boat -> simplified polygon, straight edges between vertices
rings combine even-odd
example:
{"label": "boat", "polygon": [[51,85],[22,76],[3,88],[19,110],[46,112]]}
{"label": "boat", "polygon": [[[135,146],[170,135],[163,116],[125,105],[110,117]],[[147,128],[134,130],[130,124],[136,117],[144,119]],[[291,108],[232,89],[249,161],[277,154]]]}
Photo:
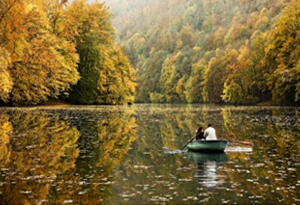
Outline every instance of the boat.
{"label": "boat", "polygon": [[196,140],[198,141],[193,141],[188,144],[187,146],[189,151],[200,152],[224,152],[225,149],[228,141],[224,140]]}

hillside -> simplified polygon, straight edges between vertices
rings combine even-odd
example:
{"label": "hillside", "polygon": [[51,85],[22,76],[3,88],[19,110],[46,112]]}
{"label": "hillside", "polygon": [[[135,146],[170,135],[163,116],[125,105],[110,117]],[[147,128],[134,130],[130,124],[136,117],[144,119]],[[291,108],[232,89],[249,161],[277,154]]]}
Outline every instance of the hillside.
{"label": "hillside", "polygon": [[132,65],[137,71],[138,88],[135,98],[137,102],[170,103],[201,103],[205,102],[241,104],[251,104],[271,100],[279,104],[298,104],[300,88],[299,77],[299,70],[298,34],[297,29],[300,25],[300,20],[294,16],[299,15],[299,0],[283,0],[272,1],[264,0],[168,0],[164,1],[154,0],[150,1],[138,0],[107,0],[106,4],[110,6],[110,10],[115,16],[113,23],[117,33],[117,41],[121,43]]}

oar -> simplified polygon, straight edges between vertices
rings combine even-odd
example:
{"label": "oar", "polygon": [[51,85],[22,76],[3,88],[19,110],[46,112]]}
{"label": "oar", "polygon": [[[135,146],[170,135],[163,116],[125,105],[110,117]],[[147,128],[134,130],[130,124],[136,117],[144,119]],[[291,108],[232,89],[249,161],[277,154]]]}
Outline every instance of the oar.
{"label": "oar", "polygon": [[228,140],[228,142],[233,143],[246,145],[251,146],[255,145],[251,142],[245,141],[234,141]]}
{"label": "oar", "polygon": [[196,136],[193,137],[189,140],[188,141],[181,149],[182,151],[195,137]]}

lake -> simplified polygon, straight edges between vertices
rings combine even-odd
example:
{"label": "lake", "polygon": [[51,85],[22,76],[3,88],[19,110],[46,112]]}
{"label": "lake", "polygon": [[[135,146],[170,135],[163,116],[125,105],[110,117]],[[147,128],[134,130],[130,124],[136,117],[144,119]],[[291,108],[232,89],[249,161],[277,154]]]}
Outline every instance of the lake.
{"label": "lake", "polygon": [[[294,107],[232,106],[204,105],[165,105],[135,104],[131,106],[68,106],[18,108],[0,108],[0,204],[147,204],[300,204],[300,108]],[[216,128],[218,138],[233,141],[227,145],[224,153],[210,154],[190,152],[181,149],[194,134],[199,125],[206,127],[209,122]],[[252,142],[253,146],[237,143],[241,141]]]}

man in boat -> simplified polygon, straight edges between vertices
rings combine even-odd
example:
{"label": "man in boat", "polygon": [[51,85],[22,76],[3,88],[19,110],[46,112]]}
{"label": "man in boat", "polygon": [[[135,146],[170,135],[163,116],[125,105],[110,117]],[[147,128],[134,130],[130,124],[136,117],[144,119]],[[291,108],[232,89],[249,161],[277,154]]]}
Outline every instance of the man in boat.
{"label": "man in boat", "polygon": [[211,125],[210,123],[207,128],[204,132],[204,138],[207,140],[217,140],[216,132],[215,130]]}

